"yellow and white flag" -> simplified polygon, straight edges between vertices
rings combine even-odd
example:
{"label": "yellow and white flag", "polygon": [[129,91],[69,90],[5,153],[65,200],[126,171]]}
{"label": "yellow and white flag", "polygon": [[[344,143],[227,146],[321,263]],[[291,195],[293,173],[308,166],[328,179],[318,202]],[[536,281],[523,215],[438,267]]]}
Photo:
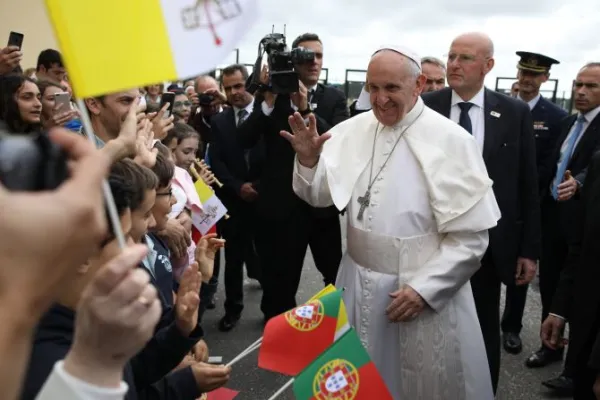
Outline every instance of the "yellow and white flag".
{"label": "yellow and white flag", "polygon": [[105,94],[165,81],[172,81],[205,73],[213,69],[229,55],[257,17],[258,0],[45,0],[51,21],[72,83],[77,96],[81,98]]}

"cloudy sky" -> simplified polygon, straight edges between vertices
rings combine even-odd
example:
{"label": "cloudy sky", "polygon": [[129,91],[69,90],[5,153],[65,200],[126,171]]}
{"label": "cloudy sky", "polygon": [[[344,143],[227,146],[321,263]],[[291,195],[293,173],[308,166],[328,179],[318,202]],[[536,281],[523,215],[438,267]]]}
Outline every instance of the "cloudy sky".
{"label": "cloudy sky", "polygon": [[[260,17],[240,46],[240,62],[253,64],[256,58],[258,41],[269,32],[273,24],[280,33],[286,23],[289,45],[297,35],[306,32],[318,32],[324,43],[325,52],[324,67],[328,67],[330,82],[344,82],[345,69],[365,69],[371,52],[383,43],[397,43],[410,46],[422,56],[428,55],[444,58],[453,37],[460,33],[477,30],[489,34],[495,44],[496,67],[487,77],[486,86],[495,88],[496,77],[515,77],[518,58],[514,52],[521,50],[541,53],[560,60],[561,64],[553,67],[551,77],[559,80],[559,97],[564,90],[570,93],[571,83],[580,67],[588,61],[600,61],[600,0],[515,0],[494,1],[490,0],[424,0],[409,2],[401,0],[319,0],[303,4],[314,4],[312,8],[293,5],[299,3],[288,0],[259,0],[261,7]],[[236,61],[232,55],[225,63]],[[510,85],[511,81],[504,81],[505,87]],[[359,74],[350,78],[362,78]]]}

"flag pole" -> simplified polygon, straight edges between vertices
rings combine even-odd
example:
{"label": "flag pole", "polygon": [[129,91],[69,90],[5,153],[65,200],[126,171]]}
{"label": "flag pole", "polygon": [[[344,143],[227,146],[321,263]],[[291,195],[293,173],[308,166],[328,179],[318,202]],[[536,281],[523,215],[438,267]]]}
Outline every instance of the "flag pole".
{"label": "flag pole", "polygon": [[226,366],[232,366],[260,347],[262,343],[262,337],[260,338],[250,345],[233,359],[233,360],[229,362]]}
{"label": "flag pole", "polygon": [[294,380],[294,378],[292,378],[268,399],[269,400],[274,400],[280,396],[282,394],[293,384]]}
{"label": "flag pole", "polygon": [[[117,209],[115,204],[113,195],[107,180],[105,177],[102,183],[102,187],[109,218],[112,225],[114,235],[118,242],[120,249],[125,249],[126,245],[125,239],[123,234]],[[97,145],[96,140],[94,136],[93,129],[87,108],[83,100],[78,98],[76,102],[78,106],[85,134],[96,149]]]}

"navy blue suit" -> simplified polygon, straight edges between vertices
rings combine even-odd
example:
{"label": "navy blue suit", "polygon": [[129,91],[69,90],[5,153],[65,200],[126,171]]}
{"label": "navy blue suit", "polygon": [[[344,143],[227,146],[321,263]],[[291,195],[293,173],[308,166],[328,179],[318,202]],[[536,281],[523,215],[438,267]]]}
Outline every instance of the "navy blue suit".
{"label": "navy blue suit", "polygon": [[[540,193],[544,193],[544,187],[548,187],[547,183],[544,178],[546,174],[540,173],[548,163],[548,159],[552,156],[557,141],[560,136],[562,128],[560,123],[568,116],[567,112],[543,97],[540,97],[537,103],[531,111],[533,121],[536,147],[536,157],[539,181]],[[509,332],[519,334],[522,328],[522,319],[527,295],[528,285],[521,286],[509,285],[506,292],[505,305],[501,327],[503,332]]]}

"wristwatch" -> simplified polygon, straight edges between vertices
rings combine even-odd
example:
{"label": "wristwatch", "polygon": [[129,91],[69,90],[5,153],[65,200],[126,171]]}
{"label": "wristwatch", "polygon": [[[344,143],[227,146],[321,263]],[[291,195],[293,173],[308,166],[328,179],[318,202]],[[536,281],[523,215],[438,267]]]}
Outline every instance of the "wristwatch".
{"label": "wristwatch", "polygon": [[302,111],[298,111],[302,117],[305,117],[310,114],[313,113],[313,110],[310,104],[308,104],[306,109]]}

